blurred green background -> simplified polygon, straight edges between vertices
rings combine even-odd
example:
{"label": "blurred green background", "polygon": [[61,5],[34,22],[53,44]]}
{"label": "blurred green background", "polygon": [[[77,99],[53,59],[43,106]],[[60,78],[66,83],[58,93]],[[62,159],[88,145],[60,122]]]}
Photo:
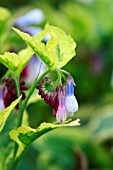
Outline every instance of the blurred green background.
{"label": "blurred green background", "polygon": [[[64,69],[71,73],[74,78],[76,84],[75,91],[75,95],[77,98],[79,105],[79,111],[75,115],[74,119],[79,118],[81,119],[81,126],[77,128],[62,128],[48,133],[33,143],[18,166],[17,170],[32,170],[30,169],[39,170],[112,170],[113,168],[113,20],[113,0],[34,0],[30,1],[24,0],[0,0],[0,6],[8,9],[8,12],[0,14],[0,54],[15,48],[18,51],[25,47],[25,43],[11,29],[11,27],[15,22],[17,18],[25,14],[29,11],[37,8],[42,10],[44,17],[40,24],[34,26],[42,29],[47,22],[53,25],[58,26],[73,37],[77,44],[76,53],[76,57],[72,59]],[[27,110],[29,115],[30,127],[36,128],[42,121],[51,122],[56,121],[52,114],[52,109],[42,100],[39,101],[28,105]],[[0,78],[6,73],[6,69],[0,63]],[[2,141],[3,147],[5,147],[6,143]],[[5,128],[8,129],[8,122]],[[5,129],[4,132],[3,130],[5,141]],[[5,16],[5,19],[2,17]]]}

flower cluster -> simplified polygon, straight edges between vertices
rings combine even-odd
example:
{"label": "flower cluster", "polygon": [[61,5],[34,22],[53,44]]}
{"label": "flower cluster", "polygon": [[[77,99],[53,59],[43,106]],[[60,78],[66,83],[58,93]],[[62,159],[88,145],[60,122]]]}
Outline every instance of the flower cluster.
{"label": "flower cluster", "polygon": [[78,109],[78,104],[76,99],[74,95],[74,81],[72,77],[73,76],[68,76],[67,80],[66,81],[65,85],[62,85],[62,82],[58,87],[54,87],[54,83],[53,82],[50,78],[46,77],[41,81],[37,88],[39,90],[39,94],[40,94],[43,99],[44,97],[45,102],[49,104],[52,108],[53,106],[53,114],[56,118],[57,122],[64,122],[68,117],[72,117],[74,114]]}
{"label": "flower cluster", "polygon": [[[13,78],[9,78],[5,80],[5,84],[3,88],[3,100],[5,108],[9,106],[12,102],[18,98],[17,95],[16,86],[15,82]],[[21,81],[20,84],[20,90],[22,95],[22,99],[23,101],[26,97],[25,92],[24,91],[29,89],[27,88],[29,87],[25,86],[25,82],[23,81]],[[16,109],[18,109],[18,105],[17,104]]]}
{"label": "flower cluster", "polygon": [[54,84],[52,80],[50,78],[46,77],[45,77],[37,87],[37,88],[39,91],[39,96],[40,94],[43,99],[44,97],[44,101],[50,105],[51,107],[55,108],[56,111],[58,107],[58,98],[57,94],[58,88],[55,88],[54,90]]}

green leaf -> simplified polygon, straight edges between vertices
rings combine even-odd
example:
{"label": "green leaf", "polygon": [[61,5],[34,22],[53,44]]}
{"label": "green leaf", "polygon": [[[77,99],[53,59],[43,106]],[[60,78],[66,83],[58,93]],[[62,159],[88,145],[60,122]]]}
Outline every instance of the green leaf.
{"label": "green leaf", "polygon": [[6,21],[10,16],[11,15],[8,9],[1,7],[0,8],[0,15],[1,13],[0,18],[0,23],[2,21]]}
{"label": "green leaf", "polygon": [[[72,57],[74,57],[76,53],[75,52],[76,43],[74,41],[71,37],[71,36],[67,34],[62,30],[59,28],[54,26],[46,25],[45,30],[46,28],[46,32],[49,32],[47,33],[51,35],[49,36],[53,36],[55,40],[56,44],[52,46],[55,48],[56,48],[58,59],[59,57],[59,62],[57,67],[60,68],[66,65],[69,61],[70,59],[71,61]],[[49,41],[48,42],[49,44]]]}
{"label": "green leaf", "polygon": [[14,130],[10,131],[10,135],[11,139],[12,139],[16,142],[18,143],[19,147],[19,149],[17,153],[17,157],[21,156],[21,155],[26,149],[29,145],[31,143],[38,138],[44,134],[54,129],[62,127],[73,126],[78,126],[80,125],[79,120],[79,119],[76,120],[67,124],[59,124],[45,123],[45,122],[43,123],[36,129],[31,128],[26,126],[22,126],[16,130]]}
{"label": "green leaf", "polygon": [[[50,69],[60,68],[67,64],[68,61],[72,59],[72,58],[75,54],[75,49],[76,45],[73,39],[62,30],[61,29],[57,27],[51,26],[47,24],[42,32],[38,33],[36,36],[32,37],[28,34],[22,32],[14,28],[13,28],[22,38],[27,44],[27,45],[31,47],[32,49],[38,56],[47,66]],[[46,45],[41,41],[47,36],[45,35],[49,35],[50,37],[50,38],[46,44]]]}
{"label": "green leaf", "polygon": [[[42,31],[39,35],[38,38],[32,37],[28,34],[22,32],[14,28],[13,28],[23,39],[32,49],[45,64],[51,69],[57,68],[56,67],[58,64],[58,58],[55,52],[53,50],[53,53],[51,49],[51,51],[48,49],[47,49],[45,44],[41,42],[46,35],[47,34],[46,31]],[[52,58],[51,60],[51,56],[53,54]],[[42,36],[43,34],[43,38]]]}
{"label": "green leaf", "polygon": [[3,128],[5,124],[5,123],[11,112],[20,100],[21,98],[21,96],[13,102],[12,103],[10,106],[0,112],[0,130],[1,132]]}
{"label": "green leaf", "polygon": [[29,48],[25,48],[27,49],[21,50],[18,54],[7,52],[6,52],[2,55],[0,55],[0,62],[4,65],[11,71],[15,74],[18,75],[19,75],[25,66],[32,56],[33,55],[33,51]]}
{"label": "green leaf", "polygon": [[[2,155],[1,156],[2,160],[0,160],[2,164],[2,169],[4,166],[4,170],[6,170],[8,166],[9,170],[10,169],[9,166],[11,165],[13,156],[12,155],[14,151],[14,142],[10,139],[9,132],[12,129],[16,128],[17,124],[17,120],[15,116],[16,116],[15,113],[15,111],[13,110],[7,120],[3,129],[0,133],[0,152]],[[2,154],[3,152],[5,154]],[[2,170],[1,168],[0,170]]]}

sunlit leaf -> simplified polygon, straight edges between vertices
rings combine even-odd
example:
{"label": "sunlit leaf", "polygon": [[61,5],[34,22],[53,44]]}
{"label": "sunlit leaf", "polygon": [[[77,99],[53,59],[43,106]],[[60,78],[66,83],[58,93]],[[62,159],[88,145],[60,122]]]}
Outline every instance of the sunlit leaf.
{"label": "sunlit leaf", "polygon": [[17,142],[19,146],[19,150],[17,154],[17,157],[20,156],[29,145],[31,143],[38,138],[44,134],[54,129],[62,127],[73,126],[78,126],[80,125],[79,121],[81,120],[78,119],[74,121],[67,124],[59,124],[45,123],[45,122],[43,123],[36,129],[31,128],[26,126],[22,126],[16,130],[14,130],[10,131],[10,135],[11,139],[12,139]]}
{"label": "sunlit leaf", "polygon": [[2,130],[5,124],[5,123],[11,112],[20,100],[21,98],[21,96],[13,102],[12,103],[10,106],[0,112],[0,132]]}
{"label": "sunlit leaf", "polygon": [[[62,30],[59,28],[54,26],[46,25],[45,29],[47,33],[51,35],[49,36],[53,36],[55,40],[56,44],[54,47],[54,45],[51,45],[55,48],[56,45],[56,47],[57,55],[59,59],[59,62],[57,67],[60,68],[64,66],[68,63],[68,61],[72,59],[72,57],[74,57],[76,53],[75,52],[76,43],[74,41],[71,37],[71,36],[67,34]],[[50,44],[48,40],[48,46],[50,46],[51,44],[51,42]]]}
{"label": "sunlit leaf", "polygon": [[20,74],[23,69],[32,56],[33,54],[32,50],[29,48],[25,48],[27,49],[21,50],[18,54],[7,52],[5,52],[4,55],[0,55],[0,62],[4,65],[10,70],[14,73],[18,75],[19,74]]}
{"label": "sunlit leaf", "polygon": [[[58,64],[58,58],[55,52],[54,52],[55,50],[54,48],[52,53],[52,49],[51,52],[47,49],[45,44],[40,41],[40,37],[38,38],[31,37],[30,35],[22,32],[16,29],[14,29],[23,39],[32,49],[39,57],[48,67],[52,69],[53,68],[55,68]],[[44,34],[42,31],[41,38],[43,33],[44,37],[43,35],[43,39],[45,37],[47,33],[45,31]],[[51,60],[51,54],[53,57]],[[53,52],[54,54],[52,55]]]}
{"label": "sunlit leaf", "polygon": [[[62,30],[60,28],[53,26],[51,26],[47,24],[42,32],[38,33],[37,35],[33,37],[28,34],[22,32],[14,28],[14,29],[22,38],[32,49],[46,65],[51,69],[60,68],[67,64],[68,61],[72,59],[73,56],[74,58],[75,53],[75,49],[76,45],[73,39]],[[45,45],[42,41],[48,34],[50,37],[46,44]]]}

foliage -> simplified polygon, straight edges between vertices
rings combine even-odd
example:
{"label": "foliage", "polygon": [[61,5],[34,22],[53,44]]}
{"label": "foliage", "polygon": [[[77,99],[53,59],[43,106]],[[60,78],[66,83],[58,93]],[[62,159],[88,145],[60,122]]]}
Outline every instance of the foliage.
{"label": "foliage", "polygon": [[2,111],[0,113],[0,132],[2,130],[5,124],[5,123],[11,112],[18,103],[21,98],[20,96],[19,98],[14,101],[11,105]]}
{"label": "foliage", "polygon": [[[60,29],[52,26],[46,25],[43,31],[35,36],[33,37],[31,37],[27,34],[23,33],[18,30],[14,29],[23,39],[32,49],[40,58],[48,67],[48,68],[52,69],[59,68],[63,67],[75,54],[75,47],[76,45],[72,38]],[[41,42],[47,35],[50,35],[50,38],[46,45],[45,44]]]}
{"label": "foliage", "polygon": [[[38,40],[33,44],[33,41],[29,41],[31,45],[29,49],[31,53],[34,52],[34,47],[31,47],[35,44],[36,51],[35,52],[39,54],[39,43],[45,52],[41,51],[40,57],[45,63],[48,68],[53,70],[49,75],[54,80],[56,80],[58,75],[54,71],[54,67],[66,66],[63,68],[70,72],[73,77],[76,81],[74,82],[77,84],[75,93],[76,93],[79,103],[79,109],[74,118],[80,117],[81,121],[81,126],[77,128],[60,128],[52,131],[44,135],[32,143],[19,163],[16,170],[33,169],[31,168],[42,170],[48,170],[55,169],[53,170],[74,169],[81,170],[84,163],[84,169],[113,169],[113,162],[112,164],[113,156],[113,140],[112,105],[113,97],[111,76],[113,69],[113,39],[112,41],[113,33],[113,22],[111,22],[113,17],[113,11],[112,13],[113,4],[112,0],[107,1],[95,0],[65,0],[51,0],[41,0],[28,2],[19,0],[11,0],[9,4],[6,0],[0,2],[1,5],[6,6],[11,10],[4,8],[0,8],[0,10],[4,10],[4,21],[0,19],[0,55],[2,59],[5,51],[10,51],[17,52],[17,54],[11,53],[6,53],[18,57],[20,49],[27,49],[24,41],[11,29],[12,25],[14,28],[15,21],[18,17],[23,15],[30,10],[34,8],[41,8],[44,15],[44,20],[39,24],[35,25],[35,28],[43,28],[48,21],[50,24],[46,26],[42,32],[33,37],[29,36],[32,40],[42,35],[41,39],[43,39],[47,33],[47,31],[52,34],[51,39],[49,39],[48,46],[45,42]],[[37,131],[37,127],[44,122],[53,122],[55,118],[49,113],[53,110],[39,98],[36,91],[34,96],[31,97],[26,106],[26,111],[23,115],[22,125],[20,131],[23,126],[29,130],[33,130],[33,134]],[[17,128],[17,118],[13,110],[9,116],[1,133],[0,148],[1,151],[0,156],[0,169],[3,170],[7,167],[11,168],[14,147],[14,143],[9,136],[9,131],[15,132],[18,135],[19,128]],[[77,56],[66,65],[65,60],[59,65],[59,48],[60,42],[62,51],[65,50],[65,59],[66,57],[68,62],[75,54],[74,47],[75,49],[75,44],[73,40],[72,47],[69,42],[66,49],[66,41],[62,43],[63,39],[58,39],[59,43],[55,40],[60,37],[55,35],[47,29],[48,27],[58,31],[60,33],[62,28],[65,39],[71,40],[70,34],[76,42],[77,46],[76,52]],[[30,56],[24,63],[13,68],[19,69],[18,76],[25,65],[29,62]],[[3,75],[6,70],[1,63],[4,63],[1,58],[0,71],[0,76]],[[16,30],[21,36],[26,36],[22,31]],[[20,146],[26,147],[18,138],[16,142],[20,142]],[[43,56],[47,56],[48,60],[44,60]],[[18,149],[17,153],[18,155],[22,152]],[[12,74],[12,71],[7,74]],[[51,26],[52,23],[55,27]],[[13,71],[15,74],[15,69]]]}
{"label": "foliage", "polygon": [[61,124],[57,125],[59,124],[55,125],[50,123],[42,123],[37,129],[33,129],[29,127],[25,126],[22,126],[16,130],[12,130],[10,133],[10,135],[11,139],[12,139],[17,142],[19,146],[19,150],[16,157],[17,157],[16,159],[21,156],[32,142],[41,136],[49,131],[50,131],[57,128],[69,126],[76,126],[80,125],[79,123],[79,119],[77,119],[77,120],[67,124]]}
{"label": "foliage", "polygon": [[19,53],[18,55],[14,53],[7,52],[3,55],[0,55],[0,62],[4,65],[13,73],[17,75],[21,75],[20,74],[25,66],[28,62],[32,56],[33,54],[33,52],[28,48],[26,49],[25,49],[20,52]]}
{"label": "foliage", "polygon": [[[43,31],[33,37],[15,28],[13,28],[23,39],[27,43],[28,47],[22,50],[17,54],[14,52],[6,52],[0,55],[0,62],[9,70],[4,77],[6,79],[5,84],[3,88],[3,96],[4,104],[6,101],[8,106],[9,100],[14,101],[6,108],[0,113],[0,130],[2,130],[8,117],[10,116],[10,112],[15,108],[15,111],[17,115],[16,129],[11,131],[7,129],[7,135],[10,134],[10,138],[15,141],[15,145],[12,146],[12,141],[8,139],[9,143],[8,145],[9,149],[1,148],[7,152],[6,160],[2,155],[0,160],[5,159],[0,166],[3,166],[3,169],[7,169],[9,166],[9,169],[15,169],[18,162],[21,158],[28,147],[32,142],[47,132],[52,130],[56,128],[68,126],[76,126],[80,125],[79,119],[72,122],[66,123],[68,122],[62,122],[61,124],[55,123],[57,124],[47,123],[42,123],[36,130],[27,125],[29,124],[27,116],[26,107],[29,100],[35,89],[47,73],[48,74],[52,69],[58,73],[57,88],[59,87],[59,80],[62,81],[58,78],[62,75],[60,68],[67,64],[72,58],[75,54],[75,47],[76,45],[73,39],[62,30],[54,26],[46,25]],[[26,86],[25,87],[25,82],[21,81],[21,74],[23,70],[26,66],[32,57],[34,53],[46,64],[48,68],[39,78],[37,77],[30,89]],[[42,41],[49,33],[50,38],[45,45]],[[22,90],[29,90],[26,94]],[[3,20],[7,19],[7,17],[4,17]],[[4,9],[5,12],[8,13],[8,11]],[[19,97],[19,98],[15,100],[15,97]],[[8,79],[8,76],[13,77]],[[23,103],[22,100],[26,100]],[[16,86],[16,91],[14,90]],[[22,95],[20,98],[20,93]]]}

